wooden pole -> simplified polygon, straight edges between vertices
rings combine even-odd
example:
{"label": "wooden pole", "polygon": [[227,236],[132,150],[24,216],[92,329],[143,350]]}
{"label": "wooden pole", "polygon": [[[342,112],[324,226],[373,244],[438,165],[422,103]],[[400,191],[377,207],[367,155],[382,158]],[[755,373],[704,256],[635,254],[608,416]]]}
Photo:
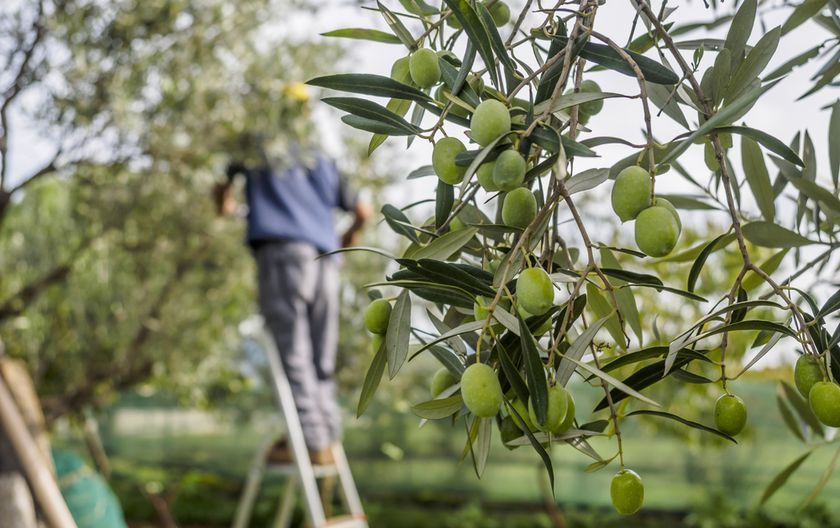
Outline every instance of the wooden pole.
{"label": "wooden pole", "polygon": [[53,475],[40,452],[34,439],[27,428],[24,421],[2,376],[0,376],[0,425],[17,455],[37,502],[40,506],[49,525],[55,528],[78,528],[61,494]]}

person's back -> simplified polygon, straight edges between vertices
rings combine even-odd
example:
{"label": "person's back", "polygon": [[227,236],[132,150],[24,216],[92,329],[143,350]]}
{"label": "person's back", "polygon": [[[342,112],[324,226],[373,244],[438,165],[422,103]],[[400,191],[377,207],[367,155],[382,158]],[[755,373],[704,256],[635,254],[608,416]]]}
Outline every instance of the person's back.
{"label": "person's back", "polygon": [[335,229],[333,212],[336,208],[355,213],[357,198],[338,172],[335,162],[324,154],[316,152],[305,154],[293,152],[294,162],[278,167],[267,164],[251,169],[235,165],[232,170],[246,174],[246,193],[249,211],[247,237],[250,245],[256,246],[265,241],[296,240],[310,243],[322,252],[329,252],[339,248],[339,243]]}

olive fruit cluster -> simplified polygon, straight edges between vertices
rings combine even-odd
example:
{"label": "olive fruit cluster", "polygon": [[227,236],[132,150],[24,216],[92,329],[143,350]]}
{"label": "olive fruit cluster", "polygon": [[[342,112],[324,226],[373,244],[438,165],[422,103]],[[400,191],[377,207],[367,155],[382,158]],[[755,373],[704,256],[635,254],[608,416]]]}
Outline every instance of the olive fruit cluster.
{"label": "olive fruit cluster", "polygon": [[611,194],[612,208],[622,222],[635,220],[635,240],[638,248],[648,256],[661,257],[668,255],[676,245],[681,232],[681,220],[675,207],[667,200],[658,197],[652,200],[652,177],[647,171],[636,165],[624,169],[617,175]]}
{"label": "olive fruit cluster", "polygon": [[807,398],[811,409],[819,421],[830,427],[840,427],[840,387],[835,383],[826,380],[821,359],[817,356],[810,354],[804,354],[798,358],[794,368],[794,382],[801,394]]}

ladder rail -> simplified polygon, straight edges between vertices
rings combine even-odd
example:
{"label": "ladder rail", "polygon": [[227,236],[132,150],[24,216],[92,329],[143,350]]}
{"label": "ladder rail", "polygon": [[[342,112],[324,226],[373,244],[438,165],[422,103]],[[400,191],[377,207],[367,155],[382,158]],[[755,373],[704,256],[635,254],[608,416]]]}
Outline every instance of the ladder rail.
{"label": "ladder rail", "polygon": [[[275,341],[265,323],[261,321],[258,332],[249,334],[260,343],[267,357],[272,385],[286,428],[286,434],[291,446],[292,463],[277,465],[268,462],[268,455],[272,448],[273,443],[269,437],[261,445],[250,470],[236,511],[233,528],[245,528],[249,525],[255,501],[266,471],[275,470],[290,476],[272,526],[276,528],[286,528],[290,525],[295,497],[298,490],[302,488],[308,524],[316,528],[368,528],[367,520],[342,443],[336,443],[329,447],[335,463],[328,466],[313,466],[306,445],[291,386],[284,369]],[[317,478],[337,475],[340,487],[340,499],[349,516],[327,518]]]}
{"label": "ladder rail", "polygon": [[272,335],[263,326],[262,338],[271,371],[273,384],[277,398],[283,414],[292,450],[292,457],[297,468],[302,489],[307,506],[307,514],[311,523],[316,527],[326,525],[326,517],[317,485],[316,479],[306,446],[302,428],[295,404],[292,390],[284,370],[276,344]]}
{"label": "ladder rail", "polygon": [[262,442],[255,457],[247,477],[245,486],[236,509],[235,516],[232,528],[247,528],[252,514],[257,495],[265,473],[266,463],[266,456],[271,447],[273,440],[272,435],[267,435]]}
{"label": "ladder rail", "polygon": [[365,516],[360,497],[356,487],[343,446],[339,443],[332,446],[332,452],[335,462],[338,475],[343,493],[343,498],[350,513],[356,518],[365,518]]}

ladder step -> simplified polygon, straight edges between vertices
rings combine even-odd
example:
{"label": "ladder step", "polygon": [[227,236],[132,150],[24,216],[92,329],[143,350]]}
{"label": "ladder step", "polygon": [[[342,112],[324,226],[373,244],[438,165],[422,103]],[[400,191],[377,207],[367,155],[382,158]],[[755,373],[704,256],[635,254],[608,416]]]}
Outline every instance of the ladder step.
{"label": "ladder step", "polygon": [[[295,476],[299,475],[299,469],[293,464],[285,463],[287,464],[266,464],[266,471],[270,471],[271,473],[286,476]],[[338,475],[338,468],[334,465],[313,465],[312,468],[315,478],[319,478]]]}
{"label": "ladder step", "polygon": [[325,524],[322,525],[323,528],[368,528],[366,517],[359,518],[350,515],[344,516],[334,517],[327,520]]}

